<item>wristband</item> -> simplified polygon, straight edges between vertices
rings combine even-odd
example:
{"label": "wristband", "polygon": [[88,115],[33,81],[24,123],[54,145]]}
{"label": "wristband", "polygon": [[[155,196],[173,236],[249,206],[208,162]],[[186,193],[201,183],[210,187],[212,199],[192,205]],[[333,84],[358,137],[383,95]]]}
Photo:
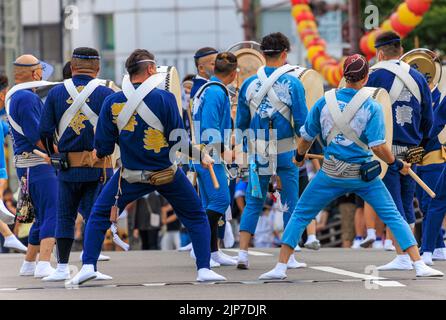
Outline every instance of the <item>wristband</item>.
{"label": "wristband", "polygon": [[404,163],[400,160],[397,159],[396,161],[391,164],[389,164],[389,169],[390,169],[397,172],[401,171],[404,167]]}

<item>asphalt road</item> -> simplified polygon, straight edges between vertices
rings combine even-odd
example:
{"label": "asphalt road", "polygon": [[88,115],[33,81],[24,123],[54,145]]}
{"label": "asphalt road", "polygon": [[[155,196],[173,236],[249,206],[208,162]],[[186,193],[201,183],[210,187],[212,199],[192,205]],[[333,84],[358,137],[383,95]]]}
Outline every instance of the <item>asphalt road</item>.
{"label": "asphalt road", "polygon": [[[230,282],[218,284],[198,284],[194,282],[196,276],[193,262],[186,253],[170,252],[145,252],[111,253],[112,261],[99,264],[100,271],[113,276],[115,280],[107,282],[90,282],[77,289],[68,289],[62,284],[46,284],[32,278],[20,278],[18,273],[23,257],[19,255],[0,255],[0,300],[31,300],[35,299],[56,300],[62,299],[71,300],[99,299],[116,300],[146,300],[206,300],[210,299],[225,300],[323,300],[351,299],[355,300],[396,299],[410,300],[431,299],[446,299],[446,280],[434,279],[421,280],[416,278],[414,272],[383,272],[379,274],[373,273],[373,266],[387,263],[394,257],[393,253],[369,250],[358,251],[337,249],[326,249],[318,252],[306,251],[298,255],[299,260],[308,263],[308,269],[288,271],[288,280],[268,283],[257,281],[258,276],[272,268],[276,262],[278,250],[255,250],[266,255],[250,256],[251,266],[250,271],[240,271],[230,267],[220,268],[215,270],[227,277]],[[74,267],[80,267],[79,254],[74,253],[71,262]],[[446,263],[437,263],[435,267],[446,273]]]}

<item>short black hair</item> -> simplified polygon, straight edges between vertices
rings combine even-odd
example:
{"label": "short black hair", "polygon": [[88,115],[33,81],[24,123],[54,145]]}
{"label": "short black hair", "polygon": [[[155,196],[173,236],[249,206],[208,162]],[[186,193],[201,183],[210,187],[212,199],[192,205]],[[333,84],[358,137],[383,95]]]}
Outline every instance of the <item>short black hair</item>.
{"label": "short black hair", "polygon": [[282,53],[286,51],[290,51],[291,45],[289,40],[283,33],[277,32],[278,33],[273,33],[266,36],[262,39],[261,48],[265,56],[273,58],[278,57]]}
{"label": "short black hair", "polygon": [[221,74],[225,76],[229,74],[237,69],[238,65],[237,57],[232,53],[228,52],[224,52],[219,54],[218,53],[215,64],[215,73],[217,74]]}
{"label": "short black hair", "polygon": [[72,69],[80,73],[85,72],[92,72],[99,71],[100,65],[100,59],[98,50],[93,48],[85,47],[81,47],[74,49],[72,56],[71,65]]}
{"label": "short black hair", "polygon": [[63,79],[65,80],[70,79],[72,78],[71,61],[70,61],[66,63],[63,69]]}
{"label": "short black hair", "polygon": [[88,47],[81,47],[74,49],[73,54],[74,57],[78,56],[81,57],[89,58],[94,59],[96,58],[97,60],[99,57],[99,53],[96,49]]}
{"label": "short black hair", "polygon": [[386,56],[392,57],[400,55],[402,46],[401,41],[401,37],[397,34],[395,32],[389,31],[388,32],[384,32],[379,34],[376,38],[375,42],[377,49],[378,50],[382,50]]}
{"label": "short black hair", "polygon": [[191,74],[186,75],[183,79],[182,82],[183,83],[187,81],[193,81],[195,77],[195,75]]}
{"label": "short black hair", "polygon": [[144,49],[137,49],[129,56],[127,60],[125,65],[126,69],[130,76],[133,76],[141,74],[147,67],[149,63],[150,62],[142,63],[138,63],[144,60],[155,60],[155,55],[150,52]]}
{"label": "short black hair", "polygon": [[0,91],[1,91],[8,87],[9,83],[8,77],[4,74],[0,74]]}
{"label": "short black hair", "polygon": [[205,47],[200,49],[195,53],[194,58],[196,67],[198,68],[200,59],[209,55],[218,53],[218,52],[215,48],[209,47]]}

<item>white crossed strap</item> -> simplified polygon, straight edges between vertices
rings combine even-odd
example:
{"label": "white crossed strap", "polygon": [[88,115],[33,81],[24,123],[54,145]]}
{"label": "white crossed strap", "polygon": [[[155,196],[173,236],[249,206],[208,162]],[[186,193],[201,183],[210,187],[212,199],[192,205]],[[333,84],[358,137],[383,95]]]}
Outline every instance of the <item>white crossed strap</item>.
{"label": "white crossed strap", "polygon": [[147,125],[161,132],[164,132],[164,127],[158,118],[143,101],[149,93],[159,86],[164,80],[165,76],[161,74],[155,74],[149,78],[136,89],[134,87],[130,80],[130,76],[126,75],[123,80],[123,92],[127,99],[127,102],[117,118],[117,125],[120,133],[126,126],[136,111],[139,115]]}
{"label": "white crossed strap", "polygon": [[326,103],[334,122],[334,125],[327,138],[327,143],[330,144],[339,134],[343,134],[348,139],[352,141],[365,150],[369,151],[369,147],[365,143],[361,141],[357,133],[351,128],[350,123],[353,119],[359,110],[369,98],[373,96],[374,89],[370,88],[363,88],[357,93],[346,107],[343,112],[340,110],[338,101],[336,95],[336,91],[335,89],[328,91],[325,95]]}
{"label": "white crossed strap", "polygon": [[261,84],[260,90],[256,93],[248,94],[248,100],[250,108],[251,117],[254,117],[260,105],[266,96],[268,96],[273,107],[276,111],[281,113],[287,120],[291,121],[291,113],[289,107],[284,104],[278,97],[276,93],[273,88],[273,86],[279,79],[283,75],[296,69],[298,67],[287,64],[275,70],[271,76],[267,77],[263,66],[258,71],[258,77]]}
{"label": "white crossed strap", "polygon": [[19,91],[24,90],[33,89],[41,87],[50,86],[60,84],[59,82],[37,81],[32,81],[34,82],[29,82],[23,83],[16,85],[9,90],[6,96],[5,101],[5,107],[9,122],[13,129],[20,134],[24,136],[26,136],[25,135],[21,126],[11,117],[10,112],[10,104],[12,96]]}
{"label": "white crossed strap", "polygon": [[225,90],[225,92],[229,98],[230,94],[226,86],[223,84],[219,82],[215,81],[209,81],[200,88],[196,94],[194,99],[193,102],[193,115],[196,115],[200,107],[201,103],[200,99],[204,92],[206,90],[211,86],[216,85],[220,87]]}
{"label": "white crossed strap", "polygon": [[94,79],[89,82],[87,86],[79,93],[71,78],[63,82],[65,87],[65,88],[73,100],[73,104],[65,111],[59,123],[58,134],[59,138],[61,138],[69,126],[71,122],[76,116],[79,111],[81,111],[87,117],[91,124],[96,128],[98,120],[98,115],[91,109],[87,103],[88,99],[91,95],[101,84],[101,80],[97,79]]}
{"label": "white crossed strap", "polygon": [[371,70],[384,69],[390,72],[396,76],[393,84],[391,89],[389,93],[391,97],[392,104],[396,102],[400,96],[405,86],[415,97],[420,104],[422,100],[421,93],[419,87],[417,83],[410,74],[410,65],[402,61],[399,62],[399,66],[397,63],[390,61],[382,61],[377,64],[371,68]]}

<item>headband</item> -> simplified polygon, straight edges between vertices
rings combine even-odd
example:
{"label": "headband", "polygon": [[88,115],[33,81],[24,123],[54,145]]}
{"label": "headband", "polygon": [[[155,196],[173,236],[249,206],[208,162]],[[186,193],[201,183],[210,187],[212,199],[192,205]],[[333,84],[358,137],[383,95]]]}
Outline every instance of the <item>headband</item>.
{"label": "headband", "polygon": [[390,40],[389,40],[385,42],[377,42],[375,45],[375,47],[376,49],[381,47],[387,45],[395,43],[401,43],[401,39],[397,38],[394,39]]}
{"label": "headband", "polygon": [[197,60],[204,57],[215,54],[216,54],[220,53],[216,50],[210,50],[212,51],[208,51],[200,54],[196,54],[194,57],[195,60]]}
{"label": "headband", "polygon": [[85,55],[73,54],[72,57],[73,58],[89,60],[101,60],[100,56],[91,56]]}
{"label": "headband", "polygon": [[41,65],[41,63],[39,60],[37,63],[31,64],[23,64],[15,62],[13,64],[14,66],[23,67],[32,67],[36,66]]}

